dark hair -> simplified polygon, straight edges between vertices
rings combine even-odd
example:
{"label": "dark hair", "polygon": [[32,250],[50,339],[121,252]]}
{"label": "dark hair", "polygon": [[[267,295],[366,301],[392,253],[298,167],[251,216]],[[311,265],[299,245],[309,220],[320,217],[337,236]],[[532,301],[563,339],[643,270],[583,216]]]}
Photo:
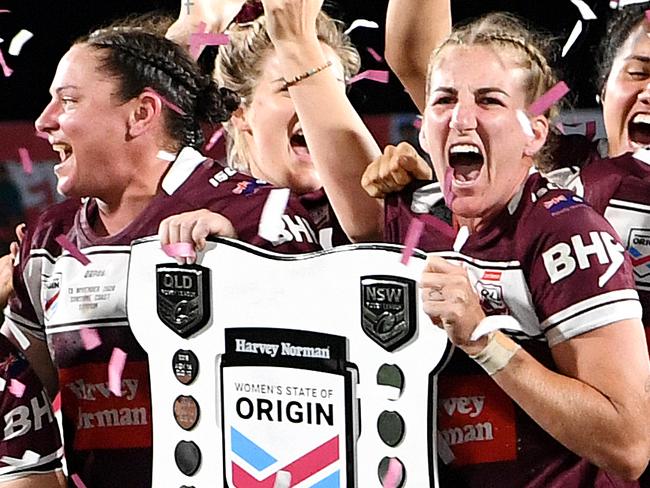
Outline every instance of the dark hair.
{"label": "dark hair", "polygon": [[239,97],[231,90],[218,87],[209,75],[202,74],[197,64],[184,49],[151,28],[151,21],[149,17],[145,25],[135,26],[133,20],[119,22],[110,27],[98,30],[74,43],[87,45],[101,53],[100,69],[119,81],[119,90],[116,95],[124,102],[141,94],[148,87],[179,108],[183,115],[165,105],[165,122],[168,133],[180,146],[200,147],[205,139],[199,123],[204,122],[212,124],[228,120],[231,114],[239,105]]}
{"label": "dark hair", "polygon": [[629,5],[614,12],[608,21],[605,34],[602,38],[599,50],[598,75],[598,93],[602,93],[612,68],[615,59],[620,49],[630,36],[635,28],[643,23],[645,16],[645,11],[650,8],[650,2],[643,2],[645,3]]}

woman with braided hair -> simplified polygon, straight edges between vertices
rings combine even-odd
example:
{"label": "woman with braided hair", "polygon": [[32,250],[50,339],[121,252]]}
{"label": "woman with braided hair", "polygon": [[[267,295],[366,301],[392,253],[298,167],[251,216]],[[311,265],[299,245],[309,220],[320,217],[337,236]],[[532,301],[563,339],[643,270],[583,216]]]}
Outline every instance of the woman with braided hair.
{"label": "woman with braided hair", "polygon": [[[641,322],[641,309],[631,274],[631,263],[610,224],[570,192],[556,189],[531,168],[543,152],[553,108],[542,114],[528,114],[529,106],[557,82],[534,36],[511,16],[493,13],[455,30],[432,55],[427,68],[425,109],[421,139],[442,185],[433,187],[422,181],[374,203],[364,199],[359,177],[369,160],[345,158],[347,146],[329,145],[340,157],[330,157],[328,167],[316,156],[314,163],[344,228],[355,227],[366,215],[389,242],[404,243],[413,219],[423,225],[418,247],[432,253],[420,281],[424,306],[433,323],[444,329],[457,348],[452,359],[439,376],[438,418],[453,417],[453,422],[438,423],[443,458],[452,465],[444,473],[445,486],[626,486],[620,478],[636,479],[646,466],[649,443],[644,416],[648,406],[646,383],[650,371]],[[323,63],[323,55],[309,30],[318,1],[264,0],[270,33],[288,79]],[[355,126],[330,70],[326,70],[288,87],[306,135],[317,138],[320,131],[346,131]],[[303,9],[302,22],[289,22],[291,8]]]}
{"label": "woman with braided hair", "polygon": [[[55,167],[59,192],[69,199],[46,210],[24,236],[14,274],[15,295],[11,300],[2,330],[22,348],[51,396],[60,390],[66,460],[69,473],[77,475],[87,487],[146,487],[151,485],[152,440],[148,358],[133,336],[126,317],[126,279],[131,241],[158,232],[161,221],[181,212],[216,212],[219,218],[210,220],[210,233],[234,237],[282,252],[308,252],[319,248],[314,242],[288,240],[275,246],[257,235],[261,211],[271,188],[255,184],[252,178],[215,165],[196,150],[203,141],[199,123],[224,122],[238,105],[237,95],[226,89],[219,89],[209,75],[204,75],[182,47],[145,29],[118,25],[95,32],[76,42],[60,61],[51,88],[52,99],[36,122],[37,129],[48,134],[50,143],[61,159]],[[14,435],[31,451],[44,455],[35,440],[45,411],[40,409],[32,430],[14,424]],[[192,229],[162,223],[163,241],[177,239],[176,234],[203,232],[200,224]],[[111,357],[124,357],[124,367],[116,385],[108,381]],[[307,224],[308,216],[291,198],[284,215]]]}

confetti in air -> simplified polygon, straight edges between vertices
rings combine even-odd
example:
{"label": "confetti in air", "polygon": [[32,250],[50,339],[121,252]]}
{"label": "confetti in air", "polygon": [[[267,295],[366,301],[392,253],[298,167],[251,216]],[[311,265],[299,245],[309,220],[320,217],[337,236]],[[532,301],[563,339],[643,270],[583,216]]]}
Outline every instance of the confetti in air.
{"label": "confetti in air", "polygon": [[366,48],[366,49],[373,58],[378,62],[383,62],[383,57],[376,52],[373,48],[369,47]]}
{"label": "confetti in air", "polygon": [[214,131],[205,147],[206,152],[207,151],[211,150],[222,137],[224,132],[224,130],[222,126]]}
{"label": "confetti in air", "polygon": [[389,79],[389,72],[385,70],[368,70],[360,73],[353,77],[349,80],[348,84],[352,84],[364,79],[375,81],[381,83],[388,83]]}
{"label": "confetti in air", "polygon": [[175,258],[179,257],[184,258],[195,258],[196,254],[192,243],[184,242],[179,242],[172,244],[166,244],[162,246],[162,249],[165,254],[170,257]]}
{"label": "confetti in air", "polygon": [[534,132],[533,132],[531,123],[529,119],[525,113],[521,110],[516,110],[516,117],[521,126],[523,131],[526,135],[530,137],[534,137]]}
{"label": "confetti in air", "polygon": [[22,397],[25,391],[26,387],[24,384],[14,378],[12,378],[9,385],[8,389],[10,393],[14,395],[15,397],[20,398]]}
{"label": "confetti in air", "polygon": [[187,114],[179,107],[168,100],[162,95],[155,90],[147,86],[144,91],[151,93],[155,95],[160,99],[162,104],[171,110],[177,113],[182,116]]}
{"label": "confetti in air", "polygon": [[86,486],[81,479],[77,473],[71,475],[71,478],[73,482],[77,488],[87,488]]}
{"label": "confetti in air", "polygon": [[74,258],[82,264],[82,265],[87,266],[90,262],[89,258],[79,250],[79,248],[67,238],[68,237],[62,234],[55,238],[55,241]]}
{"label": "confetti in air", "polygon": [[13,71],[6,63],[2,51],[0,51],[0,65],[2,68],[3,73],[5,77],[9,77],[12,75]]}
{"label": "confetti in air", "polygon": [[19,156],[23,170],[27,174],[32,174],[33,168],[33,163],[29,153],[28,149],[24,147],[20,147],[18,150]]}
{"label": "confetti in air", "polygon": [[580,13],[583,20],[594,20],[598,18],[593,11],[585,1],[581,0],[570,0],[578,9]]}
{"label": "confetti in air", "polygon": [[468,226],[463,225],[459,230],[455,240],[452,247],[453,251],[460,252],[462,248],[468,240],[470,234]]}
{"label": "confetti in air", "polygon": [[21,29],[13,38],[8,49],[8,53],[13,56],[18,56],[24,45],[28,41],[33,37],[33,33],[25,29]]}
{"label": "confetti in air", "polygon": [[401,483],[403,475],[403,468],[401,463],[395,458],[390,458],[386,474],[383,481],[382,488],[398,488]]}
{"label": "confetti in air", "polygon": [[288,202],[290,192],[289,188],[271,189],[264,205],[261,216],[258,229],[258,235],[263,238],[272,243],[279,242],[284,226],[282,218]]}
{"label": "confetti in air", "polygon": [[291,472],[281,470],[276,473],[275,481],[273,487],[274,488],[289,488],[291,485]]}
{"label": "confetti in air", "polygon": [[81,340],[85,350],[92,350],[100,346],[102,342],[96,329],[85,328],[80,331]]}
{"label": "confetti in air", "polygon": [[352,22],[349,28],[345,30],[344,34],[348,34],[357,28],[363,27],[364,28],[371,28],[376,29],[380,27],[376,22],[363,19],[357,19]]}
{"label": "confetti in air", "polygon": [[401,258],[400,262],[405,265],[407,265],[414,250],[418,245],[424,227],[424,223],[417,219],[412,219],[409,225],[405,239]]}
{"label": "confetti in air", "polygon": [[563,47],[561,55],[564,58],[571,48],[582,32],[583,28],[581,20],[578,20],[575,25],[567,41]]}
{"label": "confetti in air", "polygon": [[122,375],[126,361],[127,354],[119,348],[114,348],[108,366],[108,379],[109,389],[115,396],[122,397]]}
{"label": "confetti in air", "polygon": [[564,81],[560,81],[530,105],[528,111],[533,116],[543,115],[548,109],[567,94],[570,90]]}

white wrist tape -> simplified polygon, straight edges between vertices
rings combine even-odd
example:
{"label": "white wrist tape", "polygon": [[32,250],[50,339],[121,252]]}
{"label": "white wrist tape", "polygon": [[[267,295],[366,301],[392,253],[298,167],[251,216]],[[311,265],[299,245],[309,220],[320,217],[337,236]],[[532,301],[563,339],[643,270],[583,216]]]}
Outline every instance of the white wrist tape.
{"label": "white wrist tape", "polygon": [[505,367],[516,353],[522,346],[506,339],[505,335],[498,333],[492,333],[486,346],[479,353],[468,356],[473,359],[491,376]]}

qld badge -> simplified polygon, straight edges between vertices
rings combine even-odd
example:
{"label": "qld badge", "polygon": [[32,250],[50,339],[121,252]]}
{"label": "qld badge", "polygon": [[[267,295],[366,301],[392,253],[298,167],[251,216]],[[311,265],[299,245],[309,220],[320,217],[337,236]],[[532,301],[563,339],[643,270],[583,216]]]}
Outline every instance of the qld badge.
{"label": "qld badge", "polygon": [[407,342],[415,335],[416,327],[416,309],[415,282],[409,279],[395,276],[375,275],[361,277],[362,330],[375,342],[388,351],[393,351]]}
{"label": "qld badge", "polygon": [[210,318],[210,269],[197,265],[185,266],[170,264],[158,264],[156,268],[157,298],[157,313],[161,321],[182,338],[187,338],[199,331],[207,324]]}

